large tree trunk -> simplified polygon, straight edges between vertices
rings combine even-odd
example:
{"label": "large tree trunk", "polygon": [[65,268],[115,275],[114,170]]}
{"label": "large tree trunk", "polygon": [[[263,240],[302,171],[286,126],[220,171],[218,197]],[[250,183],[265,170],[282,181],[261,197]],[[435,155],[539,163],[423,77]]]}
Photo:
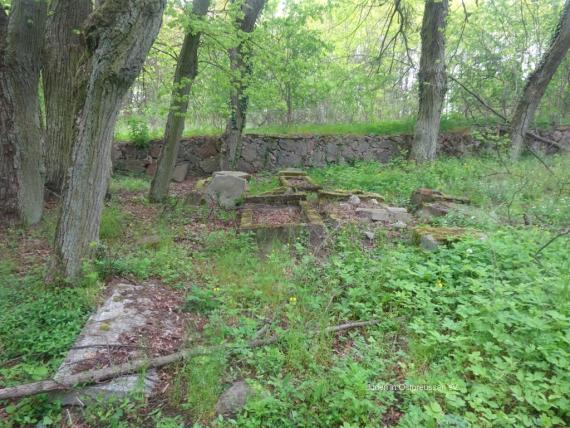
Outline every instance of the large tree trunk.
{"label": "large tree trunk", "polygon": [[38,91],[40,71],[40,56],[47,13],[47,2],[40,0],[14,0],[9,20],[4,10],[0,11],[0,59],[0,204],[1,210],[14,214],[25,224],[34,224],[40,220],[43,207],[43,193],[44,175],[42,145]]}
{"label": "large tree trunk", "polygon": [[[190,91],[194,80],[198,72],[198,50],[201,34],[194,24],[187,29],[179,56],[175,73],[169,113],[166,126],[162,149],[159,158],[156,172],[150,188],[149,199],[154,202],[161,202],[168,194],[168,189],[175,166],[178,153],[178,146],[184,130],[185,116],[188,108]],[[193,19],[205,16],[208,10],[210,0],[194,0],[192,8]]]}
{"label": "large tree trunk", "polygon": [[524,146],[525,136],[529,127],[534,120],[534,116],[548,85],[568,51],[570,47],[570,0],[567,0],[561,15],[560,19],[549,48],[543,56],[538,66],[528,78],[525,88],[516,108],[511,124],[511,136],[512,140],[511,151],[511,157],[515,159],[519,158]]}
{"label": "large tree trunk", "polygon": [[46,185],[55,192],[61,194],[65,177],[70,166],[73,142],[73,131],[77,105],[78,94],[74,92],[75,85],[74,81],[76,77],[81,57],[84,51],[78,30],[88,17],[92,9],[91,0],[52,0],[48,19],[44,52],[45,56],[43,75],[46,115],[46,142],[45,151],[46,173]]}
{"label": "large tree trunk", "polygon": [[423,162],[434,160],[436,155],[441,113],[447,86],[445,66],[445,28],[448,9],[448,0],[426,0],[421,33],[422,45],[421,49],[420,68],[418,76],[419,90],[419,109],[414,138],[411,151],[411,158],[418,162]]}
{"label": "large tree trunk", "polygon": [[61,212],[56,232],[55,247],[50,273],[52,280],[59,278],[76,280],[81,272],[82,262],[89,253],[90,243],[98,241],[100,220],[111,169],[111,150],[114,128],[122,100],[141,69],[150,48],[159,31],[166,0],[107,0],[88,17],[84,30],[87,50],[91,55],[90,72],[85,83],[85,98],[77,115],[71,168],[64,191]]}
{"label": "large tree trunk", "polygon": [[230,66],[233,78],[233,87],[230,99],[230,117],[227,123],[225,132],[222,138],[222,148],[221,165],[222,169],[235,169],[241,154],[242,138],[243,130],[245,126],[248,103],[246,92],[251,71],[250,50],[247,41],[247,35],[253,31],[257,20],[267,0],[244,0],[241,6],[241,12],[236,19],[236,26],[239,32],[238,36],[240,40],[236,47],[229,49]]}

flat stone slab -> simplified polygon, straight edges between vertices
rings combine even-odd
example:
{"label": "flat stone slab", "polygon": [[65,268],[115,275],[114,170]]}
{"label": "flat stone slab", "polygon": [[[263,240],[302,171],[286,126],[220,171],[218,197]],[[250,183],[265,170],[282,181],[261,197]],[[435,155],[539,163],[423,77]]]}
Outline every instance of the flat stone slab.
{"label": "flat stone slab", "polygon": [[484,239],[487,237],[482,232],[472,229],[452,227],[441,227],[419,226],[412,229],[412,241],[427,251],[433,251],[442,245],[448,245],[458,241],[467,236],[474,236],[480,239]]}
{"label": "flat stone slab", "polygon": [[251,174],[247,173],[248,172],[236,171],[217,171],[213,173],[213,177],[220,176],[229,176],[236,177],[248,180],[251,178]]}
{"label": "flat stone slab", "polygon": [[387,222],[391,220],[390,214],[386,209],[380,208],[357,208],[356,213],[361,217],[375,221]]}
{"label": "flat stone slab", "polygon": [[[93,315],[88,320],[79,337],[54,376],[56,381],[70,375],[85,371],[113,366],[135,359],[146,357],[150,358],[174,352],[183,345],[186,317],[181,311],[184,301],[182,297],[171,289],[156,283],[133,284],[117,283],[111,286],[109,296]],[[56,396],[66,405],[82,405],[86,402],[97,397],[123,397],[140,388],[146,396],[150,396],[159,380],[156,371],[150,369],[142,380],[137,374],[117,378],[105,383],[87,387]]]}

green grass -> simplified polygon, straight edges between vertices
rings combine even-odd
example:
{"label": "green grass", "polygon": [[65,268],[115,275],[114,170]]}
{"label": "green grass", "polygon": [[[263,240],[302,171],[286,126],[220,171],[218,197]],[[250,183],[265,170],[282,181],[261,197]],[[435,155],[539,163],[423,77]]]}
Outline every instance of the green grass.
{"label": "green grass", "polygon": [[[222,427],[301,426],[382,426],[423,427],[566,426],[570,418],[570,257],[568,236],[557,238],[537,256],[536,251],[570,224],[570,156],[545,157],[552,173],[532,157],[507,165],[494,158],[443,159],[419,167],[411,163],[335,165],[309,171],[312,177],[329,188],[360,189],[381,193],[390,204],[406,205],[413,188],[428,187],[471,198],[475,205],[469,215],[453,214],[437,223],[483,229],[486,239],[468,238],[428,254],[402,238],[378,231],[374,246],[364,245],[363,228],[355,226],[334,230],[325,245],[326,257],[315,259],[303,234],[289,247],[277,244],[271,252],[262,255],[252,237],[231,230],[200,233],[195,224],[231,219],[227,215],[170,201],[150,224],[131,218],[115,203],[105,210],[103,246],[82,287],[61,290],[43,287],[40,269],[23,276],[15,272],[13,262],[0,265],[0,385],[10,385],[43,377],[55,369],[89,313],[97,288],[95,279],[113,274],[139,280],[154,278],[185,292],[185,310],[208,320],[202,333],[190,329],[189,347],[231,345],[233,352],[215,352],[173,367],[171,386],[159,405],[134,398],[88,406],[81,414],[87,426],[177,426],[193,424]],[[9,407],[12,426],[60,422],[61,409],[40,396]],[[214,407],[220,392],[237,379],[246,379],[256,393],[233,421],[214,417]],[[335,335],[322,333],[323,328],[349,321],[377,319],[379,325]],[[280,342],[252,350],[244,345],[263,331],[281,336]],[[278,186],[275,178],[264,174],[250,184],[257,194]],[[141,183],[117,180],[116,189],[147,189]],[[149,245],[140,241],[152,232],[160,238]],[[22,359],[5,366],[6,362],[22,355]],[[44,226],[38,233],[48,233],[52,227]]]}
{"label": "green grass", "polygon": [[[21,277],[13,272],[14,266],[9,260],[3,260],[0,264],[0,387],[11,386],[44,379],[54,373],[77,336],[93,307],[98,288],[97,283],[89,280],[94,278],[88,276],[83,284],[75,288],[49,288],[42,283],[42,270],[34,270]],[[58,405],[50,404],[46,395],[21,400],[17,403],[9,404],[5,409],[13,426],[29,426],[41,422],[48,424],[57,421],[61,418]]]}
{"label": "green grass", "polygon": [[[386,120],[376,122],[364,123],[301,124],[285,125],[271,125],[259,127],[249,127],[244,131],[247,134],[291,136],[302,135],[388,135],[413,134],[415,125],[415,118],[410,118]],[[455,132],[468,130],[474,127],[478,127],[483,123],[489,127],[500,124],[493,118],[483,118],[469,119],[456,115],[442,116],[440,127],[441,132]],[[184,132],[184,137],[209,136],[219,136],[223,134],[223,129],[209,127],[187,128]],[[124,120],[116,125],[115,136],[115,141],[132,141],[137,134],[130,130],[128,125]],[[147,138],[151,140],[158,140],[163,138],[164,128],[149,128]],[[549,129],[553,125],[545,118],[538,118],[535,122],[536,128]],[[562,121],[561,125],[570,125],[570,119]]]}

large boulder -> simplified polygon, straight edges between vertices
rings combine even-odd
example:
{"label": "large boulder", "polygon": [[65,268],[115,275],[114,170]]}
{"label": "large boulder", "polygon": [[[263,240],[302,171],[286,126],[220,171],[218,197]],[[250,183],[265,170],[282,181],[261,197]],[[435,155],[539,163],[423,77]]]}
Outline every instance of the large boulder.
{"label": "large boulder", "polygon": [[237,177],[230,175],[219,175],[213,177],[211,181],[208,185],[205,192],[205,196],[208,201],[219,205],[227,209],[235,207],[240,200],[244,198],[247,188],[247,181],[243,178]]}

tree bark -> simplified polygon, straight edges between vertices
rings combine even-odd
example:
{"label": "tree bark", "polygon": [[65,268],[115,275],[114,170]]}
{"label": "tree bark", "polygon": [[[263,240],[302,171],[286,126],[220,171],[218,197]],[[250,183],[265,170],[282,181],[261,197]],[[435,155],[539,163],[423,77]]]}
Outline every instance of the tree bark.
{"label": "tree bark", "polygon": [[444,99],[447,88],[447,83],[445,65],[445,29],[448,10],[448,0],[426,0],[422,25],[421,35],[422,45],[421,49],[420,68],[418,76],[419,90],[419,110],[411,152],[411,158],[418,162],[425,162],[434,160],[436,155],[441,113]]}
{"label": "tree bark", "polygon": [[80,276],[83,259],[89,255],[90,244],[98,241],[100,220],[111,169],[111,149],[114,128],[123,98],[139,73],[150,48],[159,31],[166,0],[107,0],[91,14],[84,27],[84,34],[87,51],[90,55],[90,71],[87,75],[84,87],[85,98],[77,113],[71,170],[64,190],[61,212],[56,231],[54,254],[50,269],[49,280],[64,279],[74,281]]}
{"label": "tree bark", "polygon": [[42,0],[14,0],[9,19],[3,9],[0,13],[0,31],[3,33],[0,42],[0,165],[0,209],[10,214],[15,214],[21,222],[28,225],[36,223],[41,219],[43,207],[43,192],[44,176],[41,129],[38,90],[40,71],[40,56],[47,13],[47,2]]}
{"label": "tree bark", "polygon": [[80,28],[92,11],[92,0],[52,0],[47,25],[44,52],[44,65],[43,76],[46,116],[46,144],[45,149],[46,175],[46,185],[56,193],[61,194],[65,177],[70,166],[74,136],[73,131],[76,114],[78,96],[74,82],[84,50],[80,37]]}
{"label": "tree bark", "polygon": [[560,19],[548,50],[544,54],[538,66],[529,77],[517,106],[511,122],[511,156],[513,160],[518,159],[523,149],[525,138],[529,127],[533,121],[537,109],[549,83],[554,75],[558,67],[566,55],[570,46],[570,0],[566,0]]}
{"label": "tree bark", "polygon": [[[185,116],[188,108],[190,91],[194,80],[198,72],[198,49],[200,41],[201,33],[192,23],[185,35],[179,56],[175,73],[169,112],[163,142],[163,146],[159,158],[156,172],[151,184],[149,199],[153,202],[159,202],[168,196],[168,189],[175,166],[178,153],[178,146],[184,130]],[[210,0],[194,0],[192,8],[193,19],[204,17],[208,11]]]}
{"label": "tree bark", "polygon": [[221,169],[235,169],[241,154],[242,138],[243,130],[245,126],[248,103],[246,92],[251,71],[250,50],[245,36],[253,31],[257,20],[267,0],[244,0],[241,6],[241,14],[236,19],[239,41],[236,47],[229,49],[230,68],[233,76],[233,87],[230,99],[230,117],[227,123],[225,132],[222,139]]}

